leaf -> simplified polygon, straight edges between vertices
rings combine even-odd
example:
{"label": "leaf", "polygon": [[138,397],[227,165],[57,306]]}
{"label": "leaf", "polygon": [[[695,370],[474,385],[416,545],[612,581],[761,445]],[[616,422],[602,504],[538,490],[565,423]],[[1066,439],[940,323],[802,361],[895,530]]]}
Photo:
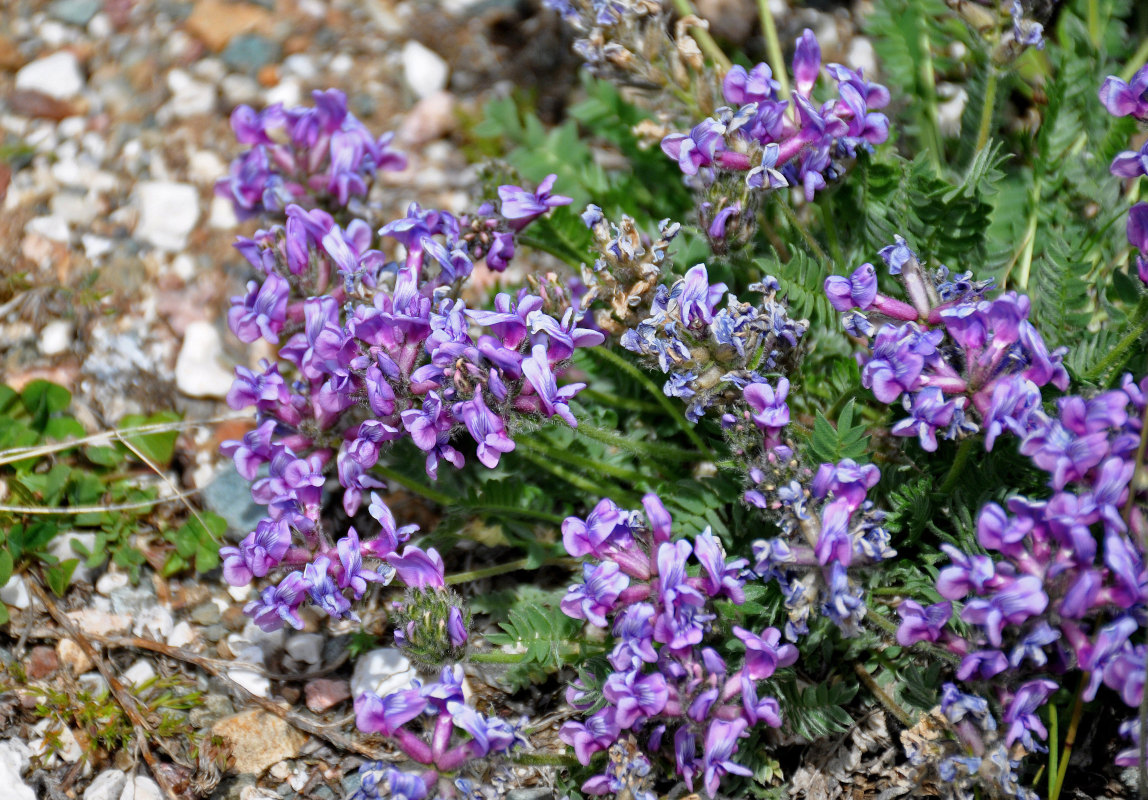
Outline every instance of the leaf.
{"label": "leaf", "polygon": [[65,411],[71,403],[71,394],[66,388],[45,380],[34,380],[27,385],[20,394],[22,404],[33,420],[33,427],[38,430],[43,431],[50,417],[55,414]]}
{"label": "leaf", "polygon": [[80,559],[68,559],[48,568],[44,572],[45,582],[57,597],[63,597],[73,574],[80,562]]}
{"label": "leaf", "polygon": [[11,577],[14,566],[13,557],[7,548],[0,550],[0,587],[5,586]]}
{"label": "leaf", "polygon": [[[169,465],[174,454],[174,449],[178,434],[177,430],[143,434],[121,434],[125,440],[159,467],[165,467]],[[147,417],[140,415],[127,415],[121,421],[122,428],[128,428],[176,422],[183,418],[175,412],[160,412]]]}
{"label": "leaf", "polygon": [[809,449],[818,462],[836,463],[846,458],[857,460],[867,454],[869,437],[865,435],[866,429],[863,423],[853,424],[855,403],[851,399],[841,410],[836,428],[818,411],[809,440]]}

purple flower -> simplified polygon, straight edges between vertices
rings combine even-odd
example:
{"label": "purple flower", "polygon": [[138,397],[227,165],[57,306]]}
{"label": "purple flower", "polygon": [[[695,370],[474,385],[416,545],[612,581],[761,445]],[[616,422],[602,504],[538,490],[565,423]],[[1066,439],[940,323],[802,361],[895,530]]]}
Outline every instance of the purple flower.
{"label": "purple flower", "polygon": [[332,618],[340,618],[350,613],[350,603],[341,593],[338,586],[330,574],[331,560],[326,556],[318,556],[313,562],[305,566],[303,576],[307,584],[307,590],[313,602],[321,608]]}
{"label": "purple flower", "polygon": [[811,489],[813,496],[820,499],[832,494],[837,498],[845,498],[853,511],[859,508],[865,500],[868,490],[880,481],[880,471],[875,465],[869,464],[858,465],[853,459],[844,459],[836,465],[824,463],[819,466],[812,483]]}
{"label": "purple flower", "polygon": [[901,327],[888,324],[879,330],[874,343],[872,356],[862,371],[862,385],[872,389],[874,394],[882,403],[892,403],[903,392],[914,391],[918,386],[924,364],[924,357],[913,349],[914,334],[918,332],[916,324],[909,323]]}
{"label": "purple flower", "polygon": [[913,600],[906,600],[898,606],[897,611],[902,620],[896,635],[899,644],[907,647],[922,641],[936,642],[952,613],[952,602],[947,601],[931,605],[925,608]]}
{"label": "purple flower", "polygon": [[756,682],[743,672],[741,679],[741,691],[744,714],[750,726],[754,726],[760,721],[764,722],[771,727],[781,727],[780,707],[777,700],[771,697],[758,698]]}
{"label": "purple flower", "polygon": [[693,778],[699,770],[696,760],[696,737],[687,725],[682,725],[674,734],[674,748],[677,771],[681,774],[689,790],[693,792]]}
{"label": "purple flower", "polygon": [[461,611],[457,606],[451,606],[448,615],[446,628],[452,646],[457,648],[462,646],[468,640],[468,635]]}
{"label": "purple flower", "polygon": [[244,538],[238,547],[224,547],[220,549],[220,555],[223,560],[223,576],[233,586],[243,586],[249,584],[253,577],[263,577],[281,562],[290,547],[292,536],[286,519],[273,520],[265,518],[259,521],[256,528]]}
{"label": "purple flower", "polygon": [[905,402],[906,408],[910,409],[911,416],[896,423],[891,429],[891,433],[896,436],[917,436],[921,446],[926,452],[935,452],[938,446],[936,436],[936,429],[946,427],[951,423],[956,405],[955,401],[946,401],[943,392],[935,386],[928,386],[913,395],[906,395]]}
{"label": "purple flower", "polygon": [[843,276],[829,276],[824,283],[824,289],[833,308],[841,313],[854,308],[867,309],[872,305],[877,293],[877,281],[875,268],[868,262],[859,267],[847,278]]}
{"label": "purple flower", "polygon": [[228,313],[229,326],[235,335],[244,343],[251,343],[262,337],[277,344],[286,319],[286,310],[290,287],[287,281],[277,274],[272,273],[266,276],[261,286],[254,281],[247,282],[247,295],[231,297],[231,308]]}
{"label": "purple flower", "polygon": [[568,517],[561,525],[564,547],[570,556],[577,558],[589,555],[600,559],[615,548],[626,547],[632,542],[629,525],[630,516],[607,498],[602,498],[584,521],[576,517]]}
{"label": "purple flower", "polygon": [[445,586],[443,559],[435,548],[422,549],[413,545],[407,545],[401,556],[394,552],[387,555],[387,561],[395,569],[398,576],[406,586],[419,589],[432,588],[440,588]]}
{"label": "purple flower", "polygon": [[640,720],[656,715],[665,708],[669,695],[665,676],[656,672],[645,676],[635,669],[624,673],[613,673],[604,684],[603,695],[616,707],[615,720],[621,729],[632,729]]}
{"label": "purple flower", "polygon": [[821,54],[819,45],[816,37],[810,29],[806,28],[797,40],[792,69],[797,93],[807,98],[819,76],[821,61]]}
{"label": "purple flower", "polygon": [[1044,648],[1061,638],[1061,633],[1051,628],[1046,621],[1042,620],[1013,648],[1009,656],[1009,664],[1016,669],[1026,659],[1031,661],[1035,667],[1043,667],[1048,661]]}
{"label": "purple flower", "polygon": [[574,747],[576,755],[582,765],[587,765],[594,753],[607,748],[616,741],[620,733],[620,729],[615,719],[615,709],[609,706],[600,710],[586,719],[585,723],[574,721],[564,723],[559,733],[563,742]]}
{"label": "purple flower", "polygon": [[1139,151],[1124,151],[1117,154],[1110,165],[1110,171],[1112,175],[1123,178],[1132,179],[1148,174],[1148,143],[1144,144]]}
{"label": "purple flower", "polygon": [[748,563],[745,559],[738,559],[727,562],[724,548],[708,527],[695,538],[695,555],[703,568],[702,587],[710,597],[724,595],[730,598],[734,603],[739,605],[744,602],[743,581],[738,576]]}
{"label": "purple flower", "polygon": [[906,264],[917,261],[916,254],[912,251],[903,237],[898,234],[894,236],[895,243],[882,248],[878,253],[885,262],[891,275],[899,275]]}
{"label": "purple flower", "polygon": [[551,174],[541,182],[534,193],[513,185],[499,186],[498,191],[501,202],[500,213],[507,219],[512,221],[512,228],[519,230],[552,208],[572,203],[572,198],[559,195],[551,195],[550,191],[557,179],[557,174]]}
{"label": "purple flower", "polygon": [[286,383],[278,371],[278,364],[271,364],[264,359],[260,364],[264,371],[258,374],[242,366],[235,366],[235,378],[227,396],[228,406],[236,410],[254,405],[258,411],[278,411],[289,406],[291,398]]}
{"label": "purple flower", "polygon": [[774,100],[781,85],[773,78],[770,66],[765,63],[759,63],[747,72],[745,68],[739,65],[733,66],[723,79],[723,94],[726,102],[737,105]]}
{"label": "purple flower", "polygon": [[730,721],[718,719],[711,722],[707,731],[703,751],[704,786],[711,797],[715,796],[722,777],[727,774],[746,776],[753,776],[751,770],[733,761],[732,756],[738,749],[737,740],[747,728],[747,722],[743,717]]}
{"label": "purple flower", "polygon": [[776,390],[767,383],[753,382],[744,388],[743,397],[753,411],[752,417],[756,425],[769,433],[775,434],[790,423],[790,414],[786,399],[790,385],[787,378],[783,377],[778,379]]}
{"label": "purple flower", "polygon": [[392,693],[382,698],[372,692],[364,692],[354,699],[357,729],[365,733],[379,733],[389,737],[401,726],[419,716],[427,706],[427,701],[416,687]]}
{"label": "purple flower", "polygon": [[964,656],[956,674],[960,680],[965,681],[972,679],[988,680],[1006,670],[1009,665],[1008,660],[1003,652],[996,650],[983,650],[970,653]]}
{"label": "purple flower", "polygon": [[833,560],[847,567],[851,564],[853,553],[853,541],[849,531],[849,522],[853,510],[846,498],[838,498],[823,508],[821,516],[821,531],[814,551],[820,564],[824,565]]}
{"label": "purple flower", "polygon": [[723,166],[733,169],[749,169],[749,160],[744,154],[727,151],[725,139],[726,127],[714,118],[707,118],[694,127],[689,134],[670,134],[662,139],[661,148],[666,155],[677,161],[682,172],[687,175],[696,175],[700,168],[716,165]]}
{"label": "purple flower", "polygon": [[1054,682],[1045,678],[1028,682],[1019,687],[1003,716],[1002,722],[1008,726],[1005,741],[1006,747],[1011,747],[1014,742],[1020,739],[1025,748],[1031,752],[1045,750],[1032,737],[1033,732],[1043,739],[1047,738],[1047,732],[1036,712],[1043,706],[1049,697],[1059,686]]}
{"label": "purple flower", "polygon": [[741,640],[746,647],[744,673],[753,680],[763,680],[772,676],[777,668],[790,666],[797,660],[798,652],[794,646],[789,644],[780,645],[780,632],[774,627],[766,628],[760,636],[739,626],[733,626],[733,631],[736,637]]}
{"label": "purple flower", "polygon": [[535,390],[545,412],[548,417],[559,416],[572,427],[577,427],[578,423],[566,402],[585,387],[585,383],[576,383],[568,384],[559,389],[549,363],[546,345],[538,344],[532,348],[531,358],[522,361],[522,372]]}
{"label": "purple flower", "polygon": [[374,571],[362,569],[362,552],[359,538],[355,528],[350,527],[347,536],[339,540],[337,544],[337,549],[342,569],[338,579],[338,585],[340,589],[351,588],[355,600],[359,600],[366,591],[368,582],[388,583],[391,576],[385,577]]}
{"label": "purple flower", "polygon": [[452,410],[455,418],[464,424],[477,444],[477,458],[485,466],[492,469],[498,465],[501,454],[515,450],[515,444],[507,434],[503,419],[486,406],[482,392],[478,391],[472,400],[455,404]]}
{"label": "purple flower", "polygon": [[612,660],[615,655],[620,662],[628,664],[633,657],[648,663],[657,662],[657,654],[653,648],[652,639],[654,632],[653,621],[657,613],[651,604],[642,602],[630,605],[616,618],[613,630],[614,636],[620,641],[612,655]]}
{"label": "purple flower", "polygon": [[1002,629],[1005,624],[1018,624],[1043,612],[1048,604],[1048,596],[1044,593],[1042,579],[1029,574],[1012,580],[990,597],[970,600],[961,613],[961,618],[966,622],[982,625],[993,647],[1000,647]]}
{"label": "purple flower", "polygon": [[618,596],[629,584],[629,579],[614,562],[606,562],[596,565],[583,563],[583,583],[571,586],[561,602],[561,609],[566,615],[576,619],[585,619],[597,627],[606,628],[608,623],[604,616],[614,610]]}
{"label": "purple flower", "polygon": [[1110,114],[1119,117],[1131,115],[1139,119],[1148,118],[1148,64],[1138,70],[1129,84],[1114,76],[1107,77],[1099,91],[1099,99]]}
{"label": "purple flower", "polygon": [[1127,226],[1127,236],[1129,243],[1141,251],[1137,256],[1138,275],[1143,282],[1148,284],[1148,203],[1140,202],[1133,205],[1129,211]]}
{"label": "purple flower", "polygon": [[673,285],[670,295],[671,300],[677,299],[679,317],[684,325],[689,326],[699,321],[707,325],[714,321],[714,307],[728,289],[724,283],[709,284],[707,270],[704,264],[698,264],[688,270],[685,276]]}
{"label": "purple flower", "polygon": [[262,630],[272,632],[283,627],[285,621],[297,630],[303,628],[303,622],[297,612],[304,598],[307,588],[307,584],[302,573],[293,571],[283,578],[277,586],[266,587],[258,600],[253,601],[245,606],[244,613],[253,619]]}

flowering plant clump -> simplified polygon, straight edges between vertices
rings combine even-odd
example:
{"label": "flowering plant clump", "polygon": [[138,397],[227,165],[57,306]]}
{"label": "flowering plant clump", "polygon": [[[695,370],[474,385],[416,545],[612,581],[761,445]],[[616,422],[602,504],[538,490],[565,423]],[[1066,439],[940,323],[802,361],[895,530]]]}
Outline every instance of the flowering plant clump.
{"label": "flowering plant clump", "polygon": [[[573,31],[588,73],[569,121],[550,131],[518,102],[493,99],[466,136],[502,158],[455,187],[473,197],[448,212],[375,178],[404,167],[388,136],[377,138],[333,90],[314,94],[314,108],[237,109],[232,126],[247,149],[218,190],[264,226],[236,242],[254,275],[227,320],[236,339],[259,349],[259,365],[239,368],[228,401],[234,409],[254,407],[254,428],[222,448],[267,515],[238,542],[221,548],[224,578],[235,587],[260,584],[245,610],[265,630],[303,626],[305,604],[385,635],[412,667],[399,683],[353,700],[358,731],[389,758],[361,768],[356,800],[494,799],[524,785],[566,798],[783,797],[815,771],[891,796],[1065,797],[1104,772],[1106,783],[1148,786],[1139,722],[1146,702],[1144,625],[1148,572],[1148,203],[1139,202],[1148,156],[1134,132],[1148,119],[1147,68],[1121,70],[1109,58],[1135,59],[1117,9],[1106,24],[1081,0],[1054,15],[1024,1],[994,7],[877,0],[862,26],[878,58],[814,35],[816,11],[775,19],[762,3],[764,51],[732,52],[718,30],[649,0],[570,0],[548,4]],[[888,773],[860,774],[858,720],[895,719],[902,750],[882,723],[864,725],[865,748],[889,753],[868,767]],[[940,103],[967,99],[962,114]]]}
{"label": "flowering plant clump", "polygon": [[[796,647],[779,644],[780,632],[772,627],[757,633],[734,625],[732,632],[746,647],[740,668],[732,669],[714,647],[718,597],[737,605],[744,601],[744,559],[728,559],[720,541],[707,529],[693,539],[672,540],[672,517],[654,493],[643,497],[644,513],[624,511],[606,498],[584,519],[569,517],[562,525],[563,546],[571,556],[583,559],[582,582],[571,587],[560,605],[567,615],[611,631],[616,642],[608,658],[612,670],[607,676],[593,676],[604,704],[594,702],[587,687],[569,689],[566,700],[576,709],[598,708],[583,721],[565,723],[561,730],[561,739],[574,748],[580,762],[589,765],[592,754],[612,747],[628,731],[643,731],[647,750],[672,749],[677,771],[692,792],[695,778],[712,798],[725,774],[750,775],[748,768],[734,760],[741,736],[760,723],[776,728],[782,724],[776,699],[758,695],[758,684],[797,659]],[[609,771],[589,779],[581,788],[590,795],[618,792],[617,776]],[[701,569],[695,577],[688,574],[691,561]]]}

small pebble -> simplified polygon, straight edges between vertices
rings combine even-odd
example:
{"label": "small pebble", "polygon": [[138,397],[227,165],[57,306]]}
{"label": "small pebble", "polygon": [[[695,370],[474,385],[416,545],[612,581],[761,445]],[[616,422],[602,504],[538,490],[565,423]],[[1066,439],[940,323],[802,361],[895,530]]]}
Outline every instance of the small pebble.
{"label": "small pebble", "polygon": [[114,769],[101,772],[92,782],[83,794],[83,800],[119,800],[127,782],[127,774],[121,770]]}
{"label": "small pebble", "polygon": [[31,649],[26,663],[28,675],[37,680],[44,678],[56,671],[59,665],[59,660],[55,649],[49,646],[36,646]]}

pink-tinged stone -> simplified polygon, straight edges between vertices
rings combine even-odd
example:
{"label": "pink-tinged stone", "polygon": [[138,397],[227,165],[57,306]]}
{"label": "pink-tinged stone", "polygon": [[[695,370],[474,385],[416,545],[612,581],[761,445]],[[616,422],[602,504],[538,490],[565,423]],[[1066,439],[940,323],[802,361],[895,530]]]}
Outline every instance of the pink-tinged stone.
{"label": "pink-tinged stone", "polygon": [[316,679],[307,683],[304,689],[306,698],[306,705],[313,713],[321,713],[344,701],[348,700],[351,695],[349,683],[345,681],[325,679]]}

